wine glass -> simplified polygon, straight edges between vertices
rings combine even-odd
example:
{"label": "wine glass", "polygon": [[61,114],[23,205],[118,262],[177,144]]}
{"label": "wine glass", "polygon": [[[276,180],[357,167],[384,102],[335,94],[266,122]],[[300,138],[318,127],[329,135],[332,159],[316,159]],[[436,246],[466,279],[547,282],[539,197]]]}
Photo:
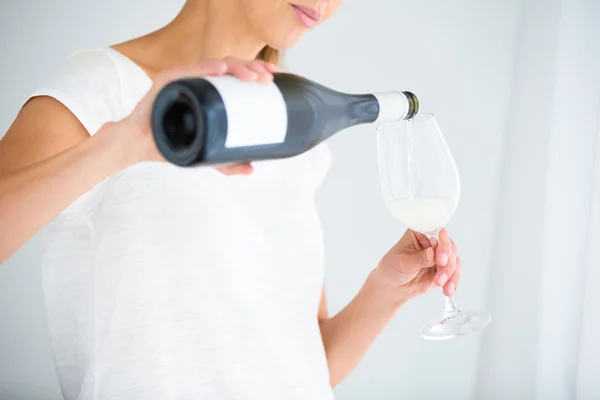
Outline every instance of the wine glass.
{"label": "wine glass", "polygon": [[[380,181],[386,206],[395,218],[413,230],[427,236],[434,247],[437,246],[439,232],[448,222],[455,211],[459,201],[460,191],[460,179],[456,165],[442,133],[433,114],[417,114],[413,119],[406,121],[396,121],[377,126],[377,137]],[[452,296],[445,298],[445,309],[441,318],[430,321],[422,327],[421,334],[423,338],[431,340],[453,339],[473,332],[486,326],[491,320],[490,314],[483,311],[464,312],[458,309]]]}

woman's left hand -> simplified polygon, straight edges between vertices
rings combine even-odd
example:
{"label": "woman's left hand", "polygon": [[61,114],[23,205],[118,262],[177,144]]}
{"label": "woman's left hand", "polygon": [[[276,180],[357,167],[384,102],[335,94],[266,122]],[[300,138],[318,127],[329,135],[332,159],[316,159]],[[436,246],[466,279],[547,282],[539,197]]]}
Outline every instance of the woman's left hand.
{"label": "woman's left hand", "polygon": [[402,238],[381,260],[377,268],[374,272],[380,283],[389,286],[398,291],[398,295],[404,301],[425,293],[436,286],[443,287],[444,295],[449,296],[453,295],[459,285],[461,263],[456,245],[449,236],[447,231],[444,229],[439,232],[439,244],[432,244],[426,236],[408,229]]}

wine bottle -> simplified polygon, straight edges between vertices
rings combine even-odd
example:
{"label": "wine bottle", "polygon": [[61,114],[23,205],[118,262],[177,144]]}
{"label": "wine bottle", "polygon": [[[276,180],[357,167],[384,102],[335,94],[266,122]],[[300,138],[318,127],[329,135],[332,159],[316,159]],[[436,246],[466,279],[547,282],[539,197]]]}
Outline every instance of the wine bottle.
{"label": "wine bottle", "polygon": [[355,125],[412,118],[418,111],[418,101],[416,96],[409,92],[390,92],[371,94],[349,94],[336,91],[297,75],[286,73],[275,73],[271,83],[250,83],[231,76],[193,78],[174,81],[161,90],[153,105],[151,123],[154,138],[159,150],[168,161],[180,166],[225,164],[291,157],[303,153],[340,131]]}

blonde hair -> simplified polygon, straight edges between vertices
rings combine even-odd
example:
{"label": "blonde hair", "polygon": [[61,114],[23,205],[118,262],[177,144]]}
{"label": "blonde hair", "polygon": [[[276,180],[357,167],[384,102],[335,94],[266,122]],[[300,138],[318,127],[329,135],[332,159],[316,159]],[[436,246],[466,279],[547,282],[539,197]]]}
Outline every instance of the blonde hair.
{"label": "blonde hair", "polygon": [[268,62],[280,67],[282,66],[282,55],[280,51],[274,48],[267,45],[261,50],[257,56],[257,60],[258,59]]}

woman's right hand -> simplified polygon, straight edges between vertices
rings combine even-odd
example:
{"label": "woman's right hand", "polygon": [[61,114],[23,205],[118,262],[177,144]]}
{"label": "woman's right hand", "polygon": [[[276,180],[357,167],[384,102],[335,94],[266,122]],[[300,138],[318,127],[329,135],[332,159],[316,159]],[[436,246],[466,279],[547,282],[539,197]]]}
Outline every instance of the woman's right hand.
{"label": "woman's right hand", "polygon": [[[249,82],[260,82],[264,83],[272,81],[276,67],[272,64],[259,60],[248,61],[230,58],[220,61],[210,61],[196,66],[170,70],[157,75],[152,87],[129,116],[118,123],[125,125],[126,131],[131,133],[139,151],[134,158],[140,161],[166,161],[157,147],[151,129],[151,115],[154,102],[157,95],[165,86],[173,81],[186,78],[192,78],[206,76],[219,76],[229,74]],[[249,175],[253,170],[251,164],[245,163],[216,168],[225,175]]]}

